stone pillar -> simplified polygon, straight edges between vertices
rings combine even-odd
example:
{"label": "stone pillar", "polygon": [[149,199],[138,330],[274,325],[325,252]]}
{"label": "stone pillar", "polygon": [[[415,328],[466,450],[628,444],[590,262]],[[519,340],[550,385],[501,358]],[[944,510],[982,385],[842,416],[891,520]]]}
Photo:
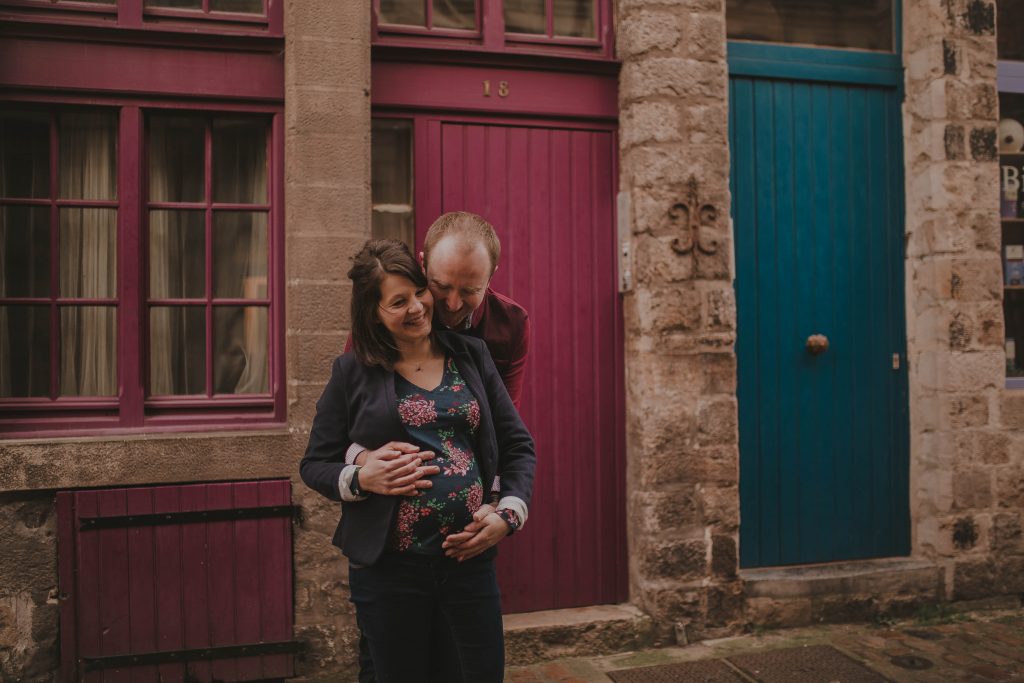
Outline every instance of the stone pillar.
{"label": "stone pillar", "polygon": [[620,189],[630,194],[635,286],[625,297],[630,584],[631,600],[655,618],[662,639],[701,637],[739,622],[742,600],[736,576],[739,513],[735,338],[735,302],[731,269],[732,236],[729,229],[728,90],[724,4],[721,0],[622,0],[617,3],[618,55],[622,61],[620,84]]}
{"label": "stone pillar", "polygon": [[[285,148],[288,420],[297,452],[280,456],[298,458],[304,448],[316,402],[329,376],[331,361],[342,351],[348,333],[350,289],[346,275],[351,257],[370,233],[370,3],[329,0],[290,0],[285,3]],[[354,612],[348,600],[346,563],[330,542],[338,516],[338,508],[303,486],[295,474],[294,499],[303,507],[305,519],[294,540],[296,638],[304,642],[308,650],[296,669],[301,680],[335,681],[355,678],[356,638]]]}
{"label": "stone pillar", "polygon": [[[1005,398],[997,140],[998,102],[996,76],[995,6],[991,0],[904,0],[904,43],[906,70],[905,140],[906,161],[908,341],[911,425],[911,507],[914,555],[933,558],[946,568],[948,597],[962,599],[993,594],[1014,568],[1018,593],[1022,575],[1020,517],[1024,479],[1020,474],[1024,441],[1008,429],[1024,410],[1020,397]],[[1014,565],[1008,559],[1014,548],[1019,557]]]}

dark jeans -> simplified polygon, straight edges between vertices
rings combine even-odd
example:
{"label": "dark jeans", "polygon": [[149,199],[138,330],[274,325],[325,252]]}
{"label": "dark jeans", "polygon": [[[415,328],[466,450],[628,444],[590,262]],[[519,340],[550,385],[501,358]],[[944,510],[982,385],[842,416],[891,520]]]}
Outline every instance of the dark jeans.
{"label": "dark jeans", "polygon": [[504,648],[499,594],[492,554],[460,563],[444,558],[387,553],[375,564],[368,567],[350,567],[351,598],[356,607],[358,622],[368,644],[377,683],[449,683],[461,681],[476,683],[499,683],[503,680]]}

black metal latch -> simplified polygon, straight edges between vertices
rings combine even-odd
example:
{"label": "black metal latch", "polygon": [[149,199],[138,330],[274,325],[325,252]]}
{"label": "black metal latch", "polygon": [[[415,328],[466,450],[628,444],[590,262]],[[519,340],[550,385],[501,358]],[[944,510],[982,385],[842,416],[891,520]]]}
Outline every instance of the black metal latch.
{"label": "black metal latch", "polygon": [[175,512],[96,517],[80,517],[80,531],[105,529],[194,523],[259,519],[277,517],[289,517],[299,522],[301,507],[292,505],[271,506]]}

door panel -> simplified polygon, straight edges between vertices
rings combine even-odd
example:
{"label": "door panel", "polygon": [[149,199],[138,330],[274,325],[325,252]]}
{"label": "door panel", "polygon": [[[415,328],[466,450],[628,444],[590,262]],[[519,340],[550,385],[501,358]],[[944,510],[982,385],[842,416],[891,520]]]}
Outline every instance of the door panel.
{"label": "door panel", "polygon": [[448,210],[468,210],[486,217],[495,227],[502,242],[502,257],[491,286],[522,304],[530,314],[532,334],[522,406],[523,417],[536,440],[538,459],[536,485],[527,528],[500,545],[499,572],[506,613],[619,602],[627,598],[625,539],[622,328],[616,277],[614,208],[615,146],[614,131],[442,121],[420,126],[433,138],[419,148],[436,151],[420,169],[441,179],[422,178],[434,197],[424,196],[419,244],[431,219]]}
{"label": "door panel", "polygon": [[[892,88],[734,76],[730,79],[733,210],[736,231],[741,482],[741,566],[765,566],[899,555],[909,552],[907,419],[902,264],[901,142],[898,92]],[[804,345],[811,334],[824,334],[831,345],[822,355],[811,355]],[[892,354],[899,354],[900,366],[894,370]]]}

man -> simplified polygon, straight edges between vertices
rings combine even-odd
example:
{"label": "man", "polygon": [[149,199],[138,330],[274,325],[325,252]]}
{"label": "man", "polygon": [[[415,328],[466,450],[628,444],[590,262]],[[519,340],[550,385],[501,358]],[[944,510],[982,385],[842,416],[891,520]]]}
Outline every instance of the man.
{"label": "man", "polygon": [[[530,327],[527,311],[513,300],[491,290],[489,285],[500,259],[500,243],[491,224],[476,214],[458,211],[443,214],[428,229],[421,258],[435,303],[434,324],[482,339],[486,343],[496,367],[515,406],[520,407],[525,366],[529,348]],[[344,469],[339,480],[342,498],[349,501],[360,500],[366,492],[387,495],[414,495],[419,489],[430,487],[429,477],[438,472],[438,467],[423,463],[434,456],[430,453],[421,453],[414,444],[392,442],[372,452],[357,444],[351,444],[345,461],[353,466]],[[466,530],[448,537],[444,545],[448,556],[461,561],[479,554],[525,523],[528,513],[525,503],[514,496],[496,501],[496,494],[489,504],[482,506]],[[358,483],[359,467],[385,468],[390,477],[384,484],[369,491],[360,490]],[[365,683],[375,680],[365,637],[360,636],[360,682]],[[516,523],[507,525],[491,513],[497,509],[508,510]],[[498,490],[496,481],[492,490]]]}

